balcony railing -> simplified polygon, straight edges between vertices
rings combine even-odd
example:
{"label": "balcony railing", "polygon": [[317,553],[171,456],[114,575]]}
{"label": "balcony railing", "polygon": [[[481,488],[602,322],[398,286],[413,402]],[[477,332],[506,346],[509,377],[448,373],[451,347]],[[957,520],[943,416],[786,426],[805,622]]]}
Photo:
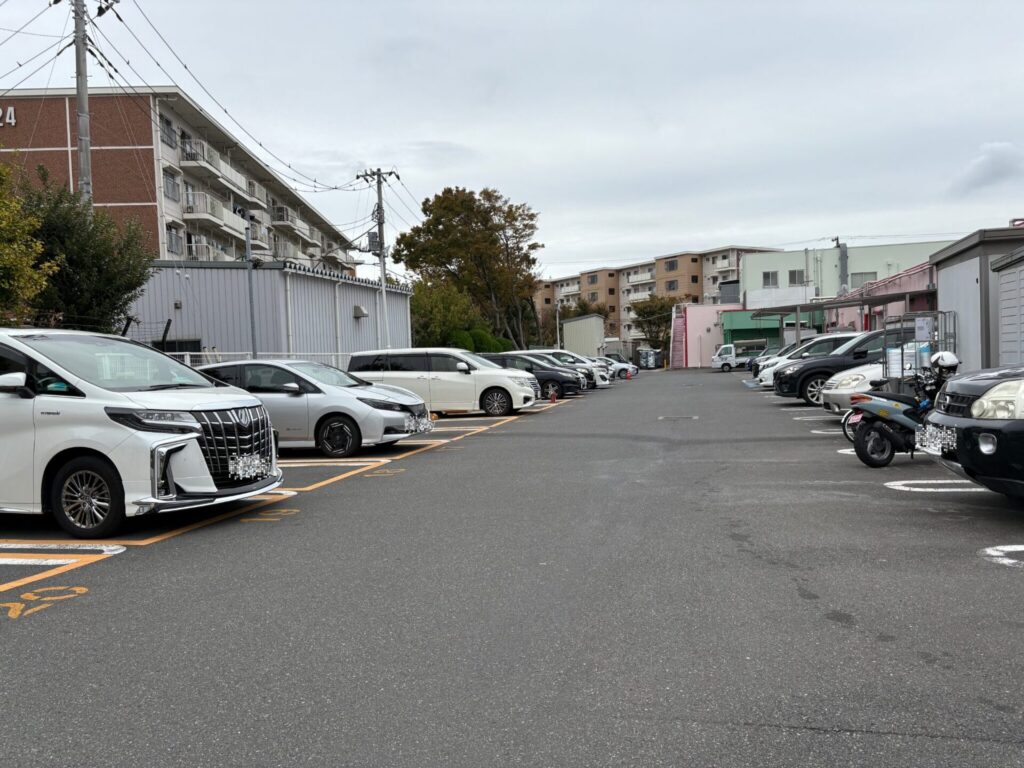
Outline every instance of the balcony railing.
{"label": "balcony railing", "polygon": [[183,207],[183,213],[186,217],[191,216],[204,216],[223,221],[224,208],[222,203],[219,199],[208,193],[204,192],[188,192],[185,196],[185,203]]}
{"label": "balcony railing", "polygon": [[244,175],[226,163],[221,163],[220,168],[221,174],[225,181],[226,181],[239,192],[247,193],[248,187],[248,181]]}
{"label": "balcony railing", "polygon": [[221,172],[221,161],[219,153],[204,141],[195,139],[189,139],[183,141],[181,145],[181,152],[180,156],[183,163],[200,163],[209,166],[218,172]]}
{"label": "balcony railing", "polygon": [[246,220],[225,207],[222,211],[222,220],[226,229],[227,229],[234,235],[240,238],[244,238],[246,224]]}
{"label": "balcony railing", "polygon": [[267,191],[262,185],[255,181],[249,180],[246,187],[249,199],[257,203],[261,208],[266,208],[267,204]]}
{"label": "balcony railing", "polygon": [[635,275],[629,275],[626,281],[630,284],[636,284],[648,282],[653,282],[655,278],[654,272],[645,272]]}
{"label": "balcony railing", "polygon": [[252,244],[260,246],[265,246],[269,244],[269,234],[267,228],[259,222],[250,221],[250,237]]}
{"label": "balcony railing", "polygon": [[575,295],[580,293],[580,288],[577,284],[576,286],[567,286],[559,288],[558,295],[561,296]]}
{"label": "balcony railing", "polygon": [[223,261],[230,260],[232,257],[226,250],[216,244],[206,243],[191,243],[187,245],[186,259],[190,261]]}

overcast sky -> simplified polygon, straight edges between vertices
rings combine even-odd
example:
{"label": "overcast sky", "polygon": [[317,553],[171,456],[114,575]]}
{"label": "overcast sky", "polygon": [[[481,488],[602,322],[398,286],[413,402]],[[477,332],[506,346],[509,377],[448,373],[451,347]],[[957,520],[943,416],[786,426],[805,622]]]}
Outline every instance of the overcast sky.
{"label": "overcast sky", "polygon": [[[492,187],[540,212],[541,265],[548,277],[670,252],[732,244],[802,247],[838,234],[854,244],[862,236],[964,233],[1024,215],[1024,69],[1019,38],[1024,27],[1024,2],[891,0],[884,2],[647,1],[561,0],[502,2],[299,0],[123,0],[117,7],[128,28],[108,14],[97,23],[151,86],[170,82],[127,31],[133,30],[176,81],[237,136],[238,128],[215,107],[147,25],[136,1],[192,71],[246,128],[294,166],[327,182],[343,184],[366,166],[396,167],[417,200],[447,186]],[[371,208],[367,193],[339,192],[312,195],[313,204],[340,224],[364,218]],[[0,48],[0,63],[5,71],[53,41],[20,33]],[[0,26],[15,30],[37,12],[47,0],[10,0],[0,8]],[[402,230],[414,221],[413,202],[398,185],[388,196],[390,223]],[[69,11],[65,0],[25,29],[40,34],[60,34]],[[73,58],[69,50],[56,62],[51,85],[73,85]],[[44,60],[48,54],[0,81],[6,89]],[[45,86],[51,68],[45,67],[24,86]],[[95,70],[90,83],[107,86],[106,76]]]}

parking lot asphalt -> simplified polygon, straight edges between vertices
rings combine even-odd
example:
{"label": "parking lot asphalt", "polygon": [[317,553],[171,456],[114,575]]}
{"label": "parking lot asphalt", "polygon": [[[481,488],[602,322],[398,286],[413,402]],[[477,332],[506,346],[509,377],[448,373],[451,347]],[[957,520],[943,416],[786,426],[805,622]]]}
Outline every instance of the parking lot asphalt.
{"label": "parking lot asphalt", "polygon": [[115,552],[43,548],[69,544],[41,521],[0,518],[8,552],[54,561],[92,556],[87,564],[36,579],[58,564],[1,566],[0,581],[35,580],[0,592],[4,745],[0,764],[119,766],[711,766],[1021,766],[1024,762],[1021,598],[1024,570],[983,556],[983,550],[1024,543],[1024,512],[1003,497],[964,484],[922,458],[901,457],[882,471],[862,466],[825,413],[742,387],[742,373],[644,372],[638,379],[511,420],[443,420],[429,438],[448,442],[370,452],[343,466],[326,466],[312,453],[285,455],[287,498],[269,498],[222,515],[135,522]]}

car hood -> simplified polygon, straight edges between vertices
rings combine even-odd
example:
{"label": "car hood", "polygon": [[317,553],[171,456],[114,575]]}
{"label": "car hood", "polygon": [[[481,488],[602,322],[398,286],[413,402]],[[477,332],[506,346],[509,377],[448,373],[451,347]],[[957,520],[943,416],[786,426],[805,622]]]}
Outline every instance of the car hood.
{"label": "car hood", "polygon": [[945,389],[949,392],[976,396],[981,395],[991,388],[1004,381],[1015,379],[1024,379],[1024,367],[1018,366],[1005,367],[988,369],[961,374],[950,379],[945,385]]}
{"label": "car hood", "polygon": [[149,391],[135,391],[121,393],[138,406],[145,409],[175,411],[219,410],[246,407],[253,407],[260,404],[259,400],[244,390],[234,387],[211,387],[202,389],[176,389]]}
{"label": "car hood", "polygon": [[865,376],[865,381],[869,381],[882,378],[884,374],[883,365],[880,363],[872,363],[851,368],[838,372],[832,376],[830,380],[838,381],[843,378],[857,374]]}
{"label": "car hood", "polygon": [[375,399],[410,406],[424,404],[423,399],[409,390],[396,386],[379,384],[375,385],[354,387],[325,387],[325,389],[342,391],[348,394],[358,397]]}

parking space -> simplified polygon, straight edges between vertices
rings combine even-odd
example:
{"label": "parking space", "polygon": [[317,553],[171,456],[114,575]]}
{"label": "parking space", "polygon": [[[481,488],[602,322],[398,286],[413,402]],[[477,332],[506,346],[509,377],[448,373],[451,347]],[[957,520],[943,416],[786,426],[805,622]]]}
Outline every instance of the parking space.
{"label": "parking space", "polygon": [[[242,523],[276,522],[297,513],[298,495],[325,488],[350,478],[395,477],[406,470],[391,465],[430,450],[442,449],[515,420],[544,412],[560,404],[547,403],[516,415],[507,417],[447,416],[438,419],[433,430],[421,438],[406,440],[391,445],[369,447],[348,459],[332,459],[313,449],[283,450],[278,462],[285,474],[285,482],[279,489],[243,502],[225,504],[219,508],[177,512],[129,519],[119,536],[110,540],[84,541],[70,537],[51,520],[40,516],[0,515],[0,593],[13,592],[108,559],[134,548],[148,547],[205,527],[231,521]],[[28,617],[32,612],[20,611],[8,612],[8,618]]]}

